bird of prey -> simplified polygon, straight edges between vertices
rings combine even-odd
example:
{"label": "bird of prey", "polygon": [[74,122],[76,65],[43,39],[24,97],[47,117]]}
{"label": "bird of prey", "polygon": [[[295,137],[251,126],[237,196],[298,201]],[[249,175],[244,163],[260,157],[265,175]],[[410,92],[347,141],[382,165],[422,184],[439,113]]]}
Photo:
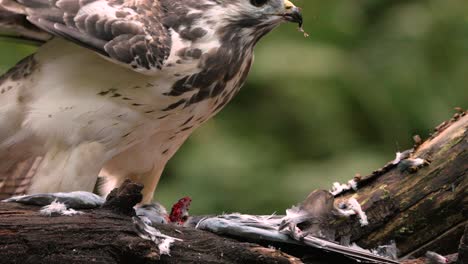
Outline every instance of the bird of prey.
{"label": "bird of prey", "polygon": [[84,191],[93,191],[99,174],[106,177],[100,191],[104,195],[128,178],[145,185],[143,203],[150,202],[165,165],[191,133],[225,106],[244,84],[253,60],[253,49],[260,39],[281,23],[287,21],[302,24],[301,10],[288,0],[0,0],[0,31],[11,36],[45,42],[34,55],[27,57],[0,78],[0,196],[22,193],[38,193]]}

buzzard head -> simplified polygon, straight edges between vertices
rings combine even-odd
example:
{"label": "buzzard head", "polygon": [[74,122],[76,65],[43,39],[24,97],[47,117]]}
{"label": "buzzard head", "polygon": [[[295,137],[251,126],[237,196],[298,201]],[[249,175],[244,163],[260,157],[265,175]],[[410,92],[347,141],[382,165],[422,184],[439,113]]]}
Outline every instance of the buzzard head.
{"label": "buzzard head", "polygon": [[302,17],[300,8],[296,7],[291,1],[287,0],[226,0],[220,2],[225,10],[225,14],[220,16],[232,22],[244,22],[244,24],[239,24],[245,27],[254,28],[258,28],[258,26],[267,26],[265,25],[275,26],[282,22],[287,21],[294,22],[302,24]]}
{"label": "buzzard head", "polygon": [[[302,16],[299,8],[295,6],[288,0],[163,0],[166,13],[164,24],[179,36],[183,41],[176,53],[181,54],[180,58],[182,63],[187,57],[192,58],[194,46],[198,50],[196,58],[200,58],[198,65],[199,72],[184,76],[177,81],[166,95],[173,96],[180,96],[189,92],[194,95],[188,99],[181,99],[174,107],[184,104],[187,106],[222,95],[212,113],[219,111],[233,96],[239,89],[245,81],[251,66],[255,44],[266,34],[283,22],[295,22],[302,26]],[[231,87],[229,92],[222,94],[228,86]],[[174,42],[173,48],[177,46],[178,42]]]}
{"label": "buzzard head", "polygon": [[246,47],[251,47],[262,37],[283,22],[295,22],[302,26],[302,16],[300,8],[296,7],[290,0],[164,0],[163,5],[167,13],[165,19],[164,23],[167,27],[172,29],[181,34],[182,38],[192,41],[196,41],[200,38],[207,37],[213,37],[219,39],[222,44],[239,45]]}
{"label": "buzzard head", "polygon": [[221,28],[220,32],[224,32],[228,36],[236,35],[245,38],[246,41],[251,40],[254,45],[259,39],[283,22],[291,22],[298,23],[301,28],[303,21],[301,11],[301,9],[297,7],[289,0],[225,0],[223,1],[219,1],[223,8],[219,15],[225,24]]}

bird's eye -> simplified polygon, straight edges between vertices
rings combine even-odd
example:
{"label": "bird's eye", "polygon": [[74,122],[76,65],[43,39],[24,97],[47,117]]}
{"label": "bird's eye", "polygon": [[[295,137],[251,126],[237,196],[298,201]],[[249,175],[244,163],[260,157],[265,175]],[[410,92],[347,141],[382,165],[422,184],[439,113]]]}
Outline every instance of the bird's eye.
{"label": "bird's eye", "polygon": [[250,3],[255,6],[258,7],[260,7],[264,5],[269,1],[267,0],[250,0]]}

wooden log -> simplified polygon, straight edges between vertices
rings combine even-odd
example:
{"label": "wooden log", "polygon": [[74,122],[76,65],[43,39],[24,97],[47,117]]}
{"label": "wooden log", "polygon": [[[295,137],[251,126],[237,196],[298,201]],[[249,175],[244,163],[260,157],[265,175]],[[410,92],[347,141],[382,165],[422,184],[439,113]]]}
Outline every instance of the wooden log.
{"label": "wooden log", "polygon": [[141,200],[141,186],[127,182],[113,193],[102,208],[91,210],[83,210],[84,214],[72,216],[44,217],[39,214],[39,207],[23,205],[14,203],[0,203],[0,263],[141,263],[263,263],[301,263],[299,259],[275,249],[262,247],[257,244],[241,242],[232,239],[220,237],[208,232],[171,225],[159,225],[159,230],[167,235],[182,239],[183,241],[175,243],[171,249],[171,256],[160,255],[158,245],[151,241],[140,238],[135,231],[129,209]]}
{"label": "wooden log", "polygon": [[452,120],[445,122],[436,129],[436,133],[427,141],[417,146],[410,158],[421,158],[432,162],[429,165],[419,169],[390,164],[368,176],[364,177],[357,192],[348,192],[337,200],[347,199],[353,196],[360,202],[369,219],[370,225],[360,229],[355,222],[349,222],[340,227],[344,233],[349,232],[352,236],[351,240],[366,248],[373,248],[379,245],[387,243],[392,240],[396,241],[400,256],[422,256],[428,250],[435,251],[445,255],[457,252],[458,244],[468,221],[467,213],[468,197],[468,116],[465,111],[456,114]]}
{"label": "wooden log", "polygon": [[[103,208],[91,210],[84,210],[85,214],[74,216],[45,217],[38,214],[39,207],[0,202],[0,263],[128,263],[332,263],[354,263],[354,261],[321,251],[295,245],[275,244],[265,241],[244,242],[241,238],[227,238],[191,228],[168,225],[157,226],[163,233],[184,240],[174,244],[170,256],[160,254],[157,244],[137,236],[131,218],[133,205],[141,199],[141,186],[136,185],[130,188],[125,186],[115,192]],[[430,160],[431,164],[418,170],[390,164],[361,180],[357,192],[349,191],[338,198],[336,202],[354,196],[362,205],[367,214],[370,224],[362,228],[355,219],[345,220],[338,225],[338,235],[351,235],[351,240],[366,248],[372,248],[395,239],[401,256],[421,256],[429,249],[445,255],[459,251],[462,256],[466,256],[466,236],[461,247],[459,243],[467,223],[468,157],[468,115],[462,113],[439,128],[433,137],[416,148],[411,157]],[[281,250],[270,247],[274,245]]]}
{"label": "wooden log", "polygon": [[468,223],[465,227],[464,235],[463,236],[460,241],[460,244],[458,252],[458,260],[457,264],[468,264]]}

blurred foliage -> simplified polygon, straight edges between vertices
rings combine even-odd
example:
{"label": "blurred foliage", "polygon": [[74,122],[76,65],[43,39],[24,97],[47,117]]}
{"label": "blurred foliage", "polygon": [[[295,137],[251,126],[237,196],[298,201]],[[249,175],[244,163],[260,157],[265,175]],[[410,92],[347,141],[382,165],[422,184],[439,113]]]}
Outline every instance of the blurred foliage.
{"label": "blurred foliage", "polygon": [[[455,106],[468,107],[468,2],[463,0],[371,0],[339,1],[297,0],[296,4],[303,7],[306,31],[312,36],[305,38],[291,25],[284,25],[261,41],[256,50],[256,61],[247,83],[239,95],[217,116],[197,131],[169,163],[155,197],[168,206],[184,195],[190,195],[194,199],[192,213],[196,214],[238,211],[257,214],[279,212],[302,199],[314,188],[329,188],[333,181],[348,181],[357,171],[365,175],[394,157],[394,152],[411,147],[411,136],[417,133],[426,137],[433,127],[450,116]],[[0,46],[1,70],[5,70],[21,57],[31,52],[32,48],[1,42]]]}

